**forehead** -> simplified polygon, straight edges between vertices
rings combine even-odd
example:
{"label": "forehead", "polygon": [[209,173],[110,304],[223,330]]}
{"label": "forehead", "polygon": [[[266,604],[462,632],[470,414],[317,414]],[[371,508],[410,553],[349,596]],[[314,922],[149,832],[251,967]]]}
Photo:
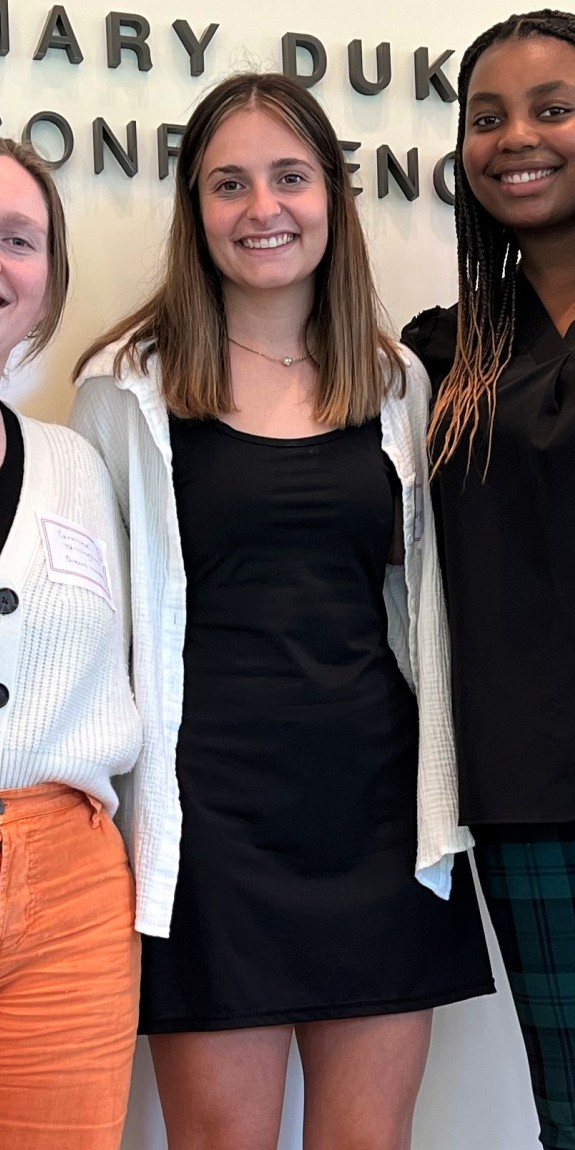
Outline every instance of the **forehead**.
{"label": "forehead", "polygon": [[0,155],[0,214],[5,215],[12,213],[27,217],[33,223],[38,227],[47,230],[48,224],[48,209],[41,188],[31,174],[24,169],[13,157]]}
{"label": "forehead", "polygon": [[512,39],[493,44],[479,58],[473,70],[469,85],[468,98],[479,91],[504,92],[510,85],[527,90],[544,83],[555,82],[575,83],[575,46],[554,37],[534,35],[523,39]]}
{"label": "forehead", "polygon": [[279,118],[259,108],[251,108],[233,112],[220,124],[206,148],[202,166],[204,171],[215,162],[235,163],[244,166],[262,159],[290,157],[301,157],[310,162],[315,161],[314,153],[295,131]]}

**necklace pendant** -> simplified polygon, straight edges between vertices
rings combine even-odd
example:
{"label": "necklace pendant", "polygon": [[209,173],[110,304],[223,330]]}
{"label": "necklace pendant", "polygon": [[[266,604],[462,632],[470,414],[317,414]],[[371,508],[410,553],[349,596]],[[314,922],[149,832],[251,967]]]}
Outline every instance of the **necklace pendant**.
{"label": "necklace pendant", "polygon": [[293,358],[288,356],[289,357],[285,357],[282,361],[282,364],[287,367],[291,366],[293,362]]}

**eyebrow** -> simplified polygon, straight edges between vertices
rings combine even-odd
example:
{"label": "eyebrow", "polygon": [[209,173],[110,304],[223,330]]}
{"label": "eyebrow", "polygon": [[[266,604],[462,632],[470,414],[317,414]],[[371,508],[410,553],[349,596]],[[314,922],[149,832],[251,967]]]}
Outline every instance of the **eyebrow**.
{"label": "eyebrow", "polygon": [[[534,97],[548,95],[562,89],[574,90],[572,85],[563,80],[556,80],[543,83],[527,89],[527,96]],[[472,106],[476,104],[496,101],[501,99],[501,93],[485,91],[476,93],[468,99],[468,106]]]}
{"label": "eyebrow", "polygon": [[23,226],[31,228],[39,233],[43,235],[47,234],[44,226],[36,222],[30,217],[22,213],[16,212],[0,212],[0,222],[4,224],[6,223],[19,226]]}
{"label": "eyebrow", "polygon": [[[295,157],[287,157],[278,159],[272,162],[271,169],[274,171],[296,166],[305,168],[311,171],[314,170],[313,165],[301,158]],[[206,178],[209,179],[217,174],[232,175],[238,175],[246,173],[246,169],[239,165],[230,164],[217,167],[211,170]]]}

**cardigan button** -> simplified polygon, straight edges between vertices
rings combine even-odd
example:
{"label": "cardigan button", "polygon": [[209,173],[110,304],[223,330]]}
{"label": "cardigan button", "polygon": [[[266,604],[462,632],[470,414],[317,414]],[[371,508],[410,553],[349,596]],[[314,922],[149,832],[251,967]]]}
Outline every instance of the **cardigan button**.
{"label": "cardigan button", "polygon": [[8,703],[9,699],[9,693],[8,689],[4,684],[0,683],[0,708],[4,707]]}
{"label": "cardigan button", "polygon": [[19,605],[19,600],[17,595],[11,588],[0,588],[0,615],[8,615],[16,611]]}

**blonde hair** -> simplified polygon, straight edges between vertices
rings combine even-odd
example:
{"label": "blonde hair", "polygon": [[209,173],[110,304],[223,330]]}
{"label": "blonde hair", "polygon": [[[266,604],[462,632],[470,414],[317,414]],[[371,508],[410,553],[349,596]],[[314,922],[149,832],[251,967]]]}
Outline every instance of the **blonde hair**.
{"label": "blonde hair", "polygon": [[145,373],[152,355],[157,352],[161,366],[163,396],[169,409],[177,415],[200,418],[219,416],[233,409],[224,304],[220,275],[208,250],[200,210],[198,178],[205,150],[223,120],[239,110],[257,107],[287,125],[311,149],[319,161],[326,183],[329,208],[329,237],[326,251],[316,271],[314,298],[305,333],[307,341],[313,329],[313,355],[319,371],[314,417],[336,426],[359,424],[377,413],[392,378],[405,385],[404,365],[392,340],[381,332],[378,319],[379,304],[373,283],[367,251],[343,155],[332,126],[316,100],[296,82],[279,74],[245,73],[229,77],[202,100],[191,117],[182,140],[177,167],[175,202],[162,285],[141,307],[111,328],[88,348],[75,368],[75,379],[91,357],[111,342],[122,341],[113,368],[119,374],[124,362]]}

